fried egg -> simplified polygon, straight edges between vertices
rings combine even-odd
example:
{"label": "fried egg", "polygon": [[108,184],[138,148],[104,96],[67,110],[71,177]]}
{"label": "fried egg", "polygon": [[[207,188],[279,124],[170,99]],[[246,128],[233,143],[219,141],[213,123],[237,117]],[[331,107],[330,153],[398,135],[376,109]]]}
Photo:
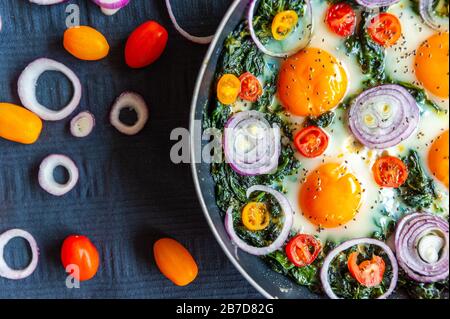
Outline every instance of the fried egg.
{"label": "fried egg", "polygon": [[300,116],[307,116],[309,115],[318,116],[336,107],[346,94],[348,86],[348,79],[347,74],[341,62],[336,59],[333,55],[322,49],[310,47],[290,57],[283,63],[279,74],[278,89],[278,95],[280,100],[283,105],[290,113]]}

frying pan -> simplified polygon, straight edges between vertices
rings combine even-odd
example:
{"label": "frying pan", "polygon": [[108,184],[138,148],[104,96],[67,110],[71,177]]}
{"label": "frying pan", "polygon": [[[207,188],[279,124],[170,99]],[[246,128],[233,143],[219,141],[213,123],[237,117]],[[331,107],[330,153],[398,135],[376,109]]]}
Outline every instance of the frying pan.
{"label": "frying pan", "polygon": [[206,55],[199,74],[191,107],[190,127],[191,143],[191,165],[194,182],[201,206],[212,231],[226,255],[247,281],[251,284],[266,298],[292,298],[303,299],[320,298],[319,296],[310,292],[307,288],[299,286],[284,276],[273,271],[259,258],[235,249],[230,240],[225,230],[223,220],[215,200],[214,183],[210,174],[210,164],[201,161],[201,149],[207,142],[201,139],[201,123],[204,106],[210,101],[215,72],[225,39],[229,33],[233,31],[246,14],[247,0],[236,0],[232,4],[221,23]]}

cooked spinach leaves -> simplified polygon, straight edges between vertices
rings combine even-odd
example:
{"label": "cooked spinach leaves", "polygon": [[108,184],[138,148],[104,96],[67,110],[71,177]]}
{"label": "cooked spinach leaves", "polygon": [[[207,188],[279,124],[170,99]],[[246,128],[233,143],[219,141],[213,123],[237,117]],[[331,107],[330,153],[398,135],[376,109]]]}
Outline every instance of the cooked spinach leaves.
{"label": "cooked spinach leaves", "polygon": [[[385,293],[389,287],[392,277],[392,266],[385,252],[379,247],[372,245],[359,245],[351,248],[338,254],[331,264],[329,270],[329,278],[330,284],[335,294],[344,299],[376,299]],[[359,260],[358,264],[364,260],[370,260],[375,255],[382,257],[386,263],[386,268],[382,283],[378,286],[374,287],[367,287],[363,286],[356,281],[349,272],[347,263],[350,254],[355,251],[359,252]]]}
{"label": "cooked spinach leaves", "polygon": [[409,207],[420,210],[430,208],[437,196],[433,180],[427,176],[422,166],[418,153],[414,150],[410,150],[409,155],[402,159],[408,167],[409,173],[406,183],[399,189],[401,198]]}
{"label": "cooked spinach leaves", "polygon": [[300,285],[309,287],[313,291],[319,292],[321,290],[320,281],[320,264],[323,256],[319,257],[313,264],[305,267],[297,267],[292,263],[291,263],[286,255],[283,250],[279,250],[264,257],[263,260],[275,271],[279,273],[289,277],[295,282]]}
{"label": "cooked spinach leaves", "polygon": [[246,72],[251,72],[253,75],[258,76],[262,75],[265,67],[264,55],[257,47],[251,38],[246,22],[242,22],[237,28],[237,29],[230,34],[225,41],[225,44],[222,56],[220,60],[217,74],[218,78],[222,75],[227,73],[239,76]]}
{"label": "cooked spinach leaves", "polygon": [[315,126],[323,128],[326,128],[332,125],[336,115],[333,111],[329,111],[317,117],[310,116],[306,118],[305,125],[304,123],[305,127],[311,126]]}
{"label": "cooked spinach leaves", "polygon": [[257,9],[255,13],[253,23],[256,34],[259,39],[261,43],[266,44],[272,37],[272,23],[275,16],[280,12],[288,10],[295,10],[300,17],[304,15],[304,7],[305,3],[304,0],[261,0]]}
{"label": "cooked spinach leaves", "polygon": [[364,74],[368,75],[368,78],[365,83],[365,86],[372,87],[386,82],[385,59],[385,49],[373,41],[367,31],[367,23],[371,13],[364,11],[361,16],[361,20],[354,34],[346,39],[345,44],[347,54],[356,56],[356,58]]}

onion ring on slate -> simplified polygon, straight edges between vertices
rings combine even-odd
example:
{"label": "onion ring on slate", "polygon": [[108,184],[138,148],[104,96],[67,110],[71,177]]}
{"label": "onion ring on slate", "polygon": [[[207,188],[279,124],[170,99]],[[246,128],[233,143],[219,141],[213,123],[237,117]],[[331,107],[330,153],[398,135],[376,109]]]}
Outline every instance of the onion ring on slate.
{"label": "onion ring on slate", "polygon": [[389,297],[395,289],[397,284],[398,278],[398,264],[393,252],[385,243],[375,239],[369,238],[361,238],[347,241],[338,246],[329,253],[326,257],[323,263],[320,274],[321,282],[325,293],[332,299],[340,299],[334,292],[330,285],[328,271],[331,263],[338,254],[354,246],[364,244],[370,245],[374,245],[382,248],[387,255],[390,261],[392,268],[393,276],[389,288],[385,293],[377,299],[385,299]]}
{"label": "onion ring on slate", "polygon": [[233,243],[242,250],[253,255],[260,256],[269,254],[281,248],[286,241],[288,237],[293,224],[294,212],[287,198],[281,193],[266,186],[258,185],[249,188],[247,191],[247,198],[251,197],[251,194],[257,191],[268,193],[273,196],[278,202],[284,214],[284,220],[283,227],[279,235],[269,246],[260,248],[249,245],[238,236],[234,228],[233,215],[232,217],[233,207],[231,207],[227,210],[225,218],[225,228]]}
{"label": "onion ring on slate", "polygon": [[[64,155],[54,154],[44,159],[40,166],[38,178],[40,186],[46,191],[51,194],[55,196],[62,196],[72,190],[76,185],[78,181],[79,177],[79,171],[75,163],[68,157]],[[54,170],[59,166],[64,167],[67,171],[69,175],[68,181],[64,184],[60,184],[55,181],[54,174]]]}
{"label": "onion ring on slate", "polygon": [[[18,280],[23,279],[30,276],[34,272],[37,267],[38,263],[39,250],[36,242],[33,236],[29,233],[23,230],[19,229],[12,229],[7,231],[0,235],[0,277],[1,277],[13,280]],[[9,241],[17,237],[25,239],[28,243],[30,247],[32,256],[29,264],[26,268],[19,270],[15,270],[10,268],[7,264],[4,258],[4,250],[5,246],[9,243]]]}
{"label": "onion ring on slate", "polygon": [[399,85],[382,85],[365,91],[361,94],[352,102],[349,114],[349,122],[350,128],[355,137],[365,146],[372,149],[386,149],[397,145],[411,136],[417,128],[420,118],[420,110],[413,96],[403,87]]}
{"label": "onion ring on slate", "polygon": [[50,5],[62,3],[67,1],[69,0],[28,0],[32,3],[34,3],[40,5]]}
{"label": "onion ring on slate", "polygon": [[79,138],[88,136],[93,130],[95,126],[95,118],[93,114],[89,112],[85,111],[80,113],[75,117],[71,120],[70,126],[70,130],[72,135]]}
{"label": "onion ring on slate", "polygon": [[[140,132],[145,126],[148,120],[149,115],[148,112],[148,107],[145,101],[142,96],[136,93],[132,92],[124,92],[117,98],[112,108],[110,115],[110,121],[113,126],[120,132],[127,135],[134,135]],[[121,111],[126,108],[131,109],[135,111],[137,115],[137,120],[135,124],[131,126],[127,125],[120,120],[120,115]]]}
{"label": "onion ring on slate", "polygon": [[199,44],[207,44],[211,43],[214,37],[214,35],[203,37],[194,36],[189,33],[182,28],[179,24],[172,9],[171,5],[170,0],[165,0],[166,5],[169,15],[170,18],[175,28],[183,37],[192,42]]}
{"label": "onion ring on slate", "polygon": [[129,4],[130,0],[91,0],[100,7],[106,9],[114,10],[115,9],[120,9],[124,7]]}
{"label": "onion ring on slate", "polygon": [[[74,72],[63,64],[53,60],[45,58],[41,58],[34,61],[27,66],[19,77],[18,84],[18,93],[23,106],[36,114],[44,120],[51,121],[56,121],[61,120],[67,117],[76,109],[80,102],[82,93],[82,87],[79,79]],[[46,71],[58,71],[65,75],[71,82],[73,86],[73,96],[70,102],[60,110],[57,111],[51,110],[39,103],[36,96],[36,88],[39,77]]]}

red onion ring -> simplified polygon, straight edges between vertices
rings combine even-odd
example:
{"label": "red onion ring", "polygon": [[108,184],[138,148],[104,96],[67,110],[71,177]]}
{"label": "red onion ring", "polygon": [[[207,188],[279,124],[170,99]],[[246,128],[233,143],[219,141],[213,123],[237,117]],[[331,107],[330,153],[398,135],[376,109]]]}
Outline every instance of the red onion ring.
{"label": "red onion ring", "polygon": [[[127,135],[134,135],[140,132],[145,126],[148,120],[149,115],[148,112],[148,107],[145,101],[142,96],[136,93],[132,92],[124,92],[118,97],[112,107],[110,115],[110,121],[113,126],[120,132]],[[137,115],[137,120],[135,124],[131,126],[127,125],[120,120],[120,115],[121,111],[126,108],[129,108],[135,111]]]}
{"label": "red onion ring", "polygon": [[[281,151],[281,144],[280,129],[275,123],[272,128],[265,118],[264,114],[258,111],[244,111],[238,113],[231,117],[225,125],[223,146],[226,162],[239,174],[245,176],[253,176],[273,173],[278,167],[278,163]],[[248,142],[251,147],[248,151],[241,151],[236,146],[240,137],[243,142]],[[264,132],[256,136],[252,133],[252,129]]]}
{"label": "red onion ring", "polygon": [[370,8],[386,7],[394,4],[400,1],[401,0],[356,0],[356,2],[362,6],[364,6]]}
{"label": "red onion ring", "polygon": [[304,35],[302,39],[297,48],[290,50],[286,52],[274,52],[266,48],[261,42],[257,36],[254,27],[253,23],[256,6],[259,0],[252,0],[249,7],[247,19],[248,24],[251,37],[259,49],[261,51],[265,54],[270,56],[282,58],[286,58],[295,54],[306,47],[307,47],[311,40],[313,23],[312,7],[309,0],[305,0],[306,10],[305,9],[306,20],[304,24],[306,26],[302,33]]}
{"label": "red onion ring", "polygon": [[[447,221],[438,216],[426,213],[414,213],[406,216],[398,223],[394,239],[397,258],[400,266],[410,278],[418,282],[429,283],[435,282],[446,279],[449,275],[449,225]],[[427,234],[434,231],[438,231],[444,235],[445,245],[440,259],[435,264],[430,264],[422,260],[418,251],[417,246],[421,238]]]}
{"label": "red onion ring", "polygon": [[[68,157],[64,155],[54,154],[45,158],[41,164],[39,170],[38,180],[41,187],[46,191],[51,194],[55,196],[62,196],[72,190],[76,185],[78,181],[79,177],[79,172],[77,167],[75,163]],[[64,184],[60,184],[55,181],[53,173],[56,167],[61,166],[68,170],[69,176],[68,182]]]}
{"label": "red onion ring", "polygon": [[266,186],[259,185],[248,188],[247,192],[247,198],[249,198],[253,192],[259,191],[267,193],[273,196],[279,203],[285,217],[283,227],[277,239],[271,244],[269,246],[260,248],[249,245],[238,236],[234,228],[233,217],[232,218],[233,207],[231,207],[227,210],[225,218],[225,228],[233,243],[242,250],[253,255],[260,256],[269,254],[281,248],[286,241],[288,237],[293,224],[294,212],[287,198],[281,193]]}
{"label": "red onion ring", "polygon": [[189,33],[182,28],[177,21],[177,20],[171,6],[170,0],[165,0],[166,5],[169,15],[170,18],[175,28],[183,37],[192,42],[199,44],[207,44],[211,43],[214,37],[214,35],[203,37],[194,36]]}
{"label": "red onion ring", "polygon": [[[23,230],[19,229],[12,229],[7,231],[0,235],[0,277],[1,277],[13,280],[18,280],[26,278],[30,276],[34,272],[37,267],[38,263],[39,250],[36,242],[33,236],[29,233]],[[30,247],[32,256],[29,264],[26,268],[19,270],[15,270],[10,268],[7,264],[4,258],[4,250],[5,246],[10,242],[8,241],[18,237],[25,239],[28,243]]]}
{"label": "red onion ring", "polygon": [[32,3],[34,3],[40,5],[50,5],[62,3],[67,1],[69,0],[28,0]]}
{"label": "red onion ring", "polygon": [[70,126],[70,130],[72,135],[79,138],[88,136],[93,130],[95,126],[95,118],[93,114],[89,112],[85,111],[80,113],[75,117],[71,120]]}
{"label": "red onion ring", "polygon": [[421,16],[427,25],[436,30],[441,31],[448,31],[449,29],[449,18],[441,18],[433,14],[433,0],[420,0],[419,3],[419,11]]}
{"label": "red onion ring", "polygon": [[[352,103],[349,115],[349,122],[350,128],[355,137],[364,145],[373,149],[386,149],[397,145],[411,136],[418,127],[420,116],[420,110],[414,98],[404,87],[397,85],[382,85],[365,91],[355,99]],[[369,127],[366,123],[367,115],[375,122]],[[390,105],[390,113],[384,115],[384,105]]]}
{"label": "red onion ring", "polygon": [[[82,93],[82,89],[80,81],[74,72],[63,64],[53,60],[45,58],[41,58],[34,61],[27,66],[19,77],[18,84],[18,93],[23,106],[36,114],[44,120],[51,121],[56,121],[61,120],[67,117],[76,109],[80,102]],[[72,83],[74,92],[71,101],[64,107],[58,111],[50,110],[38,102],[36,95],[36,88],[39,77],[46,71],[57,71],[63,73]]]}
{"label": "red onion ring", "polygon": [[130,0],[91,0],[100,7],[106,9],[120,9],[124,7],[129,4]]}
{"label": "red onion ring", "polygon": [[322,285],[325,292],[331,299],[341,299],[334,292],[331,287],[329,280],[328,270],[331,263],[338,254],[354,246],[362,244],[366,244],[378,246],[384,250],[388,257],[392,266],[392,270],[393,274],[389,288],[386,293],[376,299],[386,299],[392,294],[396,287],[398,279],[398,266],[397,261],[391,249],[384,243],[378,240],[370,238],[362,238],[360,239],[355,239],[345,242],[338,246],[329,253],[325,259],[321,271],[320,276]]}

